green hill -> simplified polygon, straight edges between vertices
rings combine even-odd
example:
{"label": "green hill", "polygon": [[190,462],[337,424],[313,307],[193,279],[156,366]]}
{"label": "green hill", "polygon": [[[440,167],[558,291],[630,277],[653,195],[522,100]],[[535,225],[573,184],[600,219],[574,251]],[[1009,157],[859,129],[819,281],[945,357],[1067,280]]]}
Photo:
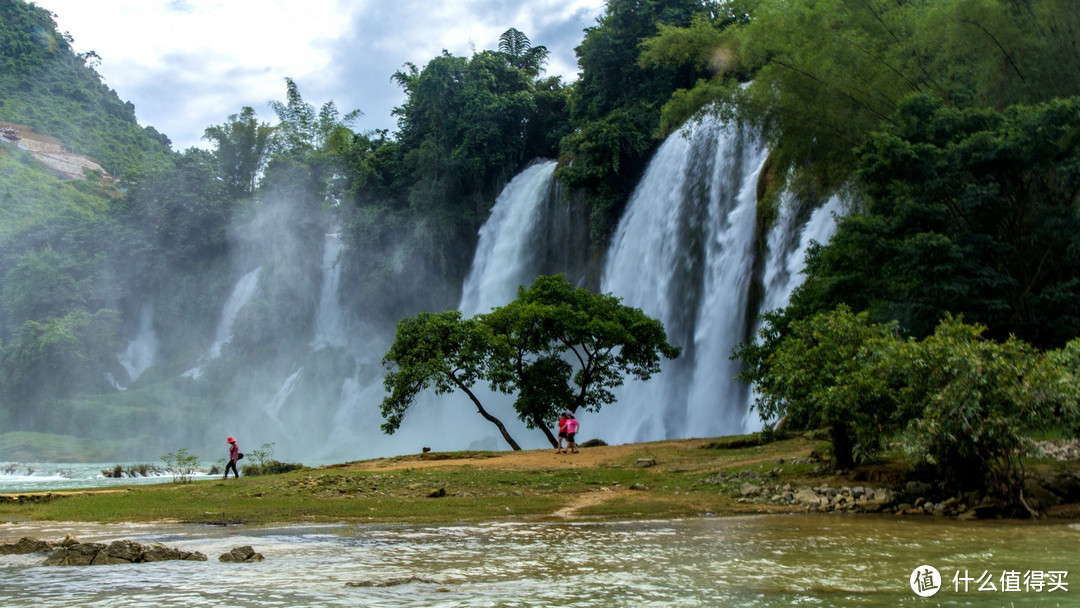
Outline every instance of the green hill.
{"label": "green hill", "polygon": [[0,120],[28,126],[37,132],[53,136],[74,152],[94,157],[109,174],[116,175],[165,162],[171,153],[169,139],[151,127],[143,128],[137,124],[133,104],[121,101],[115,92],[103,83],[93,67],[97,58],[94,53],[76,54],[71,47],[71,38],[58,32],[51,13],[46,9],[18,0],[0,0]]}

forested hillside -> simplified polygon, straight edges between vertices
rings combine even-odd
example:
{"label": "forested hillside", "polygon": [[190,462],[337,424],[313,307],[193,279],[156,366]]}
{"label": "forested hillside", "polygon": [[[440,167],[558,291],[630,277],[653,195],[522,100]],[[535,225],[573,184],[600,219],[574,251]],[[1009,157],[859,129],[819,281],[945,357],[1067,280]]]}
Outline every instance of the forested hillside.
{"label": "forested hillside", "polygon": [[[773,358],[792,335],[845,310],[904,339],[925,340],[954,316],[985,328],[985,339],[1020,339],[1040,353],[1058,352],[1080,334],[1080,15],[1067,0],[821,1],[761,0],[610,0],[576,47],[582,78],[572,83],[545,74],[545,42],[511,27],[493,48],[460,57],[446,53],[389,75],[405,92],[395,131],[356,132],[358,111],[308,103],[292,79],[283,83],[283,99],[270,103],[278,122],[259,123],[253,108],[238,108],[204,131],[212,150],[170,151],[168,137],[136,122],[133,109],[100,81],[93,54],[76,55],[47,12],[22,0],[0,0],[0,121],[24,125],[97,160],[114,181],[61,179],[11,145],[0,145],[0,457],[44,457],[71,435],[98,440],[114,458],[156,457],[173,446],[207,447],[209,430],[240,402],[284,428],[301,420],[313,436],[329,436],[341,426],[334,408],[344,394],[384,373],[378,356],[364,357],[340,342],[316,346],[323,290],[334,270],[334,305],[350,312],[349,339],[382,350],[395,322],[408,315],[457,307],[480,230],[505,184],[537,158],[556,159],[560,195],[588,238],[570,244],[585,262],[574,279],[595,290],[607,247],[634,189],[664,137],[708,112],[751,127],[768,146],[769,159],[758,186],[758,228],[770,228],[787,193],[815,202],[841,195],[848,210],[832,242],[812,248],[806,280],[787,308],[767,316],[765,340],[742,350],[749,378],[767,387],[776,372],[810,368],[802,358],[782,370]],[[899,432],[916,416],[890,402],[888,416],[864,418]],[[762,412],[783,417],[777,403],[797,398],[818,408],[811,396],[777,391]],[[844,423],[791,412],[791,424],[841,427]],[[1065,422],[1076,413],[1061,392],[1052,406]],[[307,410],[291,414],[281,400],[289,396]],[[857,444],[852,460],[876,447]]]}

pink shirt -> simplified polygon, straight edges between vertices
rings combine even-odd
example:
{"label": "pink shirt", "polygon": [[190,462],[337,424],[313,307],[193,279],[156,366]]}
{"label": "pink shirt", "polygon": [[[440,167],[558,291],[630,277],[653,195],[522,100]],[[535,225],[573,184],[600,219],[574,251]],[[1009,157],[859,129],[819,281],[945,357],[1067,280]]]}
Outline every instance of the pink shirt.
{"label": "pink shirt", "polygon": [[229,455],[230,453],[230,460],[238,460],[239,449],[237,444],[238,443],[234,442],[230,444]]}
{"label": "pink shirt", "polygon": [[579,423],[575,418],[567,419],[566,429],[567,433],[576,433],[579,427]]}

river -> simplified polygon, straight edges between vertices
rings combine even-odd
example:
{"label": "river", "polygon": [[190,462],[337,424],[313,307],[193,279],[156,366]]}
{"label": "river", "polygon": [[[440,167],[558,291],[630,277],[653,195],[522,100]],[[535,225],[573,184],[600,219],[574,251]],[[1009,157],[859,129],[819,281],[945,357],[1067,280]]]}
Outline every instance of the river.
{"label": "river", "polygon": [[[958,522],[925,517],[772,515],[654,521],[551,523],[491,523],[439,526],[361,524],[275,527],[17,522],[0,524],[0,542],[27,536],[56,540],[71,532],[86,542],[131,539],[142,543],[157,542],[206,554],[210,561],[81,567],[41,567],[44,554],[0,556],[0,605],[50,607],[131,607],[500,606],[1077,606],[1080,593],[1074,580],[1080,549],[1080,523]],[[938,593],[922,598],[913,591],[912,572],[928,564],[941,572]],[[266,561],[240,564],[218,562],[217,557],[235,546],[251,545]]]}

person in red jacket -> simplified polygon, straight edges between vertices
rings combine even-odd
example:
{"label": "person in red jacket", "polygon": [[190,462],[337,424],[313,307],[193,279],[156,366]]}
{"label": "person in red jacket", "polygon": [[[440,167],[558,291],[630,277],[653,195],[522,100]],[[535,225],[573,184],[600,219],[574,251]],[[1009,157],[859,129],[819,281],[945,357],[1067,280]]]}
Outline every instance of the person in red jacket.
{"label": "person in red jacket", "polygon": [[576,434],[579,428],[579,423],[572,414],[568,414],[566,423],[567,448],[569,448],[572,453],[578,453],[578,447],[576,443]]}
{"label": "person in red jacket", "polygon": [[558,421],[558,445],[555,453],[565,453],[563,443],[567,436],[566,427],[567,418],[568,414],[565,412],[560,415]]}
{"label": "person in red jacket", "polygon": [[234,437],[229,436],[227,439],[227,445],[229,445],[229,461],[225,468],[223,479],[227,479],[230,467],[234,474],[237,479],[239,475],[237,468],[237,462],[240,458],[240,454],[238,446]]}

